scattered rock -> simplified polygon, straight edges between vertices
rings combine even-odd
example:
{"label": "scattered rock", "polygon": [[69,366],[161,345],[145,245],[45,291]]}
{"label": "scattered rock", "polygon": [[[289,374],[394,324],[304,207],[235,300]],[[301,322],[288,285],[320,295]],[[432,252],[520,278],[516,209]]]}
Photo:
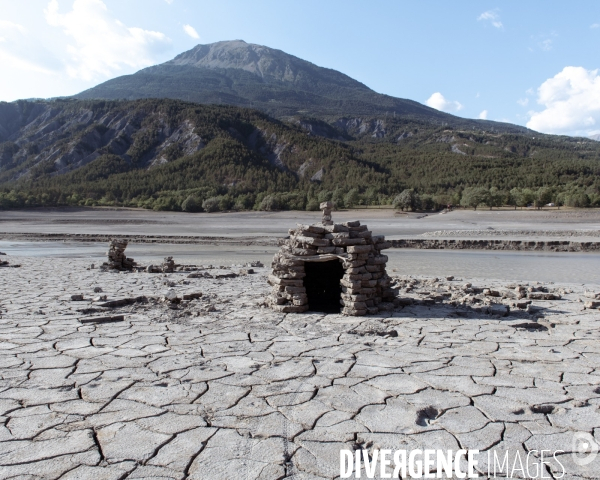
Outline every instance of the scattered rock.
{"label": "scattered rock", "polygon": [[106,316],[90,318],[80,318],[79,321],[84,324],[91,323],[110,323],[124,321],[124,315],[118,315],[114,316]]}
{"label": "scattered rock", "polygon": [[194,293],[189,293],[183,294],[183,300],[189,300],[198,299],[202,297],[202,292],[198,292]]}
{"label": "scattered rock", "polygon": [[528,294],[528,298],[534,300],[557,300],[561,299],[560,295],[555,294],[551,293],[535,292],[533,292]]}
{"label": "scattered rock", "polygon": [[136,303],[146,302],[147,298],[144,296],[138,296],[140,297],[135,297],[118,299],[104,302],[97,305],[98,307],[113,308],[129,305]]}
{"label": "scattered rock", "polygon": [[83,301],[84,299],[83,295],[81,294],[74,294],[72,295],[71,296],[71,301]]}

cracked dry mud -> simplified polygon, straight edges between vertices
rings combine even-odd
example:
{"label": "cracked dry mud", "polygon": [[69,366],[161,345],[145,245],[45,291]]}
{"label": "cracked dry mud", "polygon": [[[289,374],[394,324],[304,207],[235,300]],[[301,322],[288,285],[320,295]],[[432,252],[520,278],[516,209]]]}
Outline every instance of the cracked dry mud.
{"label": "cracked dry mud", "polygon": [[[574,464],[571,454],[573,431],[588,432],[600,440],[600,315],[598,310],[583,310],[583,287],[567,286],[560,300],[535,300],[527,312],[515,309],[507,316],[493,315],[497,310],[468,305],[450,305],[434,292],[466,281],[427,282],[428,299],[371,317],[345,317],[340,315],[275,313],[261,305],[269,290],[266,267],[238,278],[188,278],[186,274],[112,273],[89,269],[85,260],[10,258],[22,268],[0,270],[2,289],[0,301],[0,416],[0,478],[47,479],[282,479],[333,479],[339,476],[340,449],[381,448],[478,449],[504,451],[566,450],[560,457],[568,480],[600,478],[599,459],[583,467]],[[102,315],[90,300],[96,287],[110,300],[145,295],[150,301],[110,309],[113,315],[125,315],[124,322],[82,324],[79,319]],[[157,299],[170,288],[179,294],[202,291],[203,297],[179,304],[175,311]],[[420,297],[418,285],[408,283],[409,293],[401,288],[399,297]],[[554,461],[546,476],[560,477],[561,470]],[[85,301],[71,301],[73,294],[82,294]],[[502,283],[484,286],[502,291]]]}

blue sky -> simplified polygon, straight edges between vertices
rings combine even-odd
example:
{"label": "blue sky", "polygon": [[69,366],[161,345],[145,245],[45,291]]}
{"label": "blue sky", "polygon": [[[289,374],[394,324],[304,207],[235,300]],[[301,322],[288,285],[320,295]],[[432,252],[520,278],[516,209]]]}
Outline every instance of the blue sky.
{"label": "blue sky", "polygon": [[236,39],[277,48],[321,66],[336,69],[368,85],[377,92],[412,99],[463,117],[508,121],[549,133],[589,135],[600,133],[600,4],[598,0],[524,2],[520,1],[404,1],[304,0],[300,2],[265,0],[244,1],[158,0],[0,0],[0,100],[71,95],[111,78],[167,60],[197,44]]}

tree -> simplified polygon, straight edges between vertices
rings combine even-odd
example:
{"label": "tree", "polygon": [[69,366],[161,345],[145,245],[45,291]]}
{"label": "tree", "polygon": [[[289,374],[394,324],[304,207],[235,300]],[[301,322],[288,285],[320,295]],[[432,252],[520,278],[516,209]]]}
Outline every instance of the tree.
{"label": "tree", "polygon": [[272,195],[268,195],[263,198],[263,199],[260,206],[260,210],[267,211],[275,211],[280,209],[280,205],[278,200],[276,196]]}
{"label": "tree", "polygon": [[489,191],[488,200],[487,198],[486,203],[490,208],[491,211],[493,207],[499,207],[503,205],[504,201],[505,194],[500,191],[496,187],[492,187]]}
{"label": "tree", "polygon": [[344,200],[344,204],[345,204],[347,208],[351,208],[357,205],[359,200],[359,193],[357,188],[353,188],[345,195]]}
{"label": "tree", "polygon": [[212,197],[203,201],[202,206],[203,209],[207,212],[214,212],[219,211],[219,209],[220,197]]}
{"label": "tree", "polygon": [[461,205],[474,208],[475,211],[478,205],[485,204],[489,201],[489,190],[484,187],[466,187],[463,192],[461,201]]}
{"label": "tree", "polygon": [[190,195],[181,203],[181,209],[186,212],[197,212],[202,211],[201,201],[194,195]]}
{"label": "tree", "polygon": [[423,210],[433,210],[435,207],[436,203],[434,200],[433,196],[429,195],[424,195],[420,196],[420,208]]}
{"label": "tree", "polygon": [[535,199],[536,207],[539,209],[552,201],[553,193],[552,189],[545,187],[541,187],[536,193],[536,201]]}
{"label": "tree", "polygon": [[530,204],[534,203],[536,196],[534,192],[530,189],[528,188],[524,188],[526,189],[522,189],[522,193],[524,202],[525,202],[525,206],[529,206]]}
{"label": "tree", "polygon": [[521,190],[520,189],[515,187],[516,188],[511,189],[509,193],[509,205],[513,205],[515,208],[520,207],[526,206],[526,203],[525,198]]}
{"label": "tree", "polygon": [[400,194],[396,196],[393,202],[394,208],[399,208],[403,210],[406,209],[416,210],[418,197],[413,189],[404,189]]}
{"label": "tree", "polygon": [[332,201],[334,204],[334,208],[338,210],[343,208],[345,207],[344,198],[344,192],[341,188],[337,188],[334,192],[332,197]]}

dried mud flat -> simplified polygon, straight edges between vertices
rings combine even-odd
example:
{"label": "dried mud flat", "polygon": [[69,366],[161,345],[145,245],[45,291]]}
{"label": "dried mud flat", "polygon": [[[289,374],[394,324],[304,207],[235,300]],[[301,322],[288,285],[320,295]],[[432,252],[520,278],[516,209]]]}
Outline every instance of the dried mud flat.
{"label": "dried mud flat", "polygon": [[[580,285],[510,285],[501,283],[467,286],[468,279],[395,279],[403,305],[392,311],[368,317],[348,317],[315,313],[281,314],[264,307],[268,268],[255,268],[255,273],[236,275],[240,269],[211,269],[163,274],[100,272],[84,260],[5,256],[5,260],[22,267],[0,269],[0,363],[1,379],[0,478],[47,479],[282,479],[331,479],[339,477],[340,449],[470,449],[517,452],[534,460],[541,449],[564,450],[558,457],[566,472],[550,457],[547,478],[600,479],[600,459],[580,467],[571,456],[574,432],[587,432],[600,440],[600,312],[583,307],[589,296]],[[482,475],[488,470],[482,454],[479,466]]]}

